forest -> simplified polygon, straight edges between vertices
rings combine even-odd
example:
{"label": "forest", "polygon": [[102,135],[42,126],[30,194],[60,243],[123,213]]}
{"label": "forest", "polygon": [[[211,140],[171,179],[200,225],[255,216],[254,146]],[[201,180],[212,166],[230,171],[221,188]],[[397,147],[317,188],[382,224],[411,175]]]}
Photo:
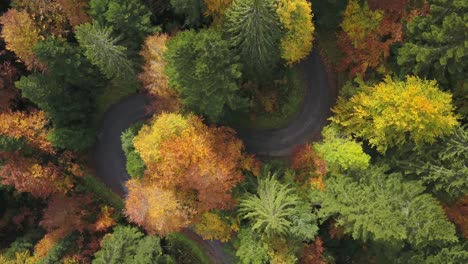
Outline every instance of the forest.
{"label": "forest", "polygon": [[468,0],[1,0],[0,5],[0,264],[168,264],[172,263],[315,264],[463,264],[468,261]]}

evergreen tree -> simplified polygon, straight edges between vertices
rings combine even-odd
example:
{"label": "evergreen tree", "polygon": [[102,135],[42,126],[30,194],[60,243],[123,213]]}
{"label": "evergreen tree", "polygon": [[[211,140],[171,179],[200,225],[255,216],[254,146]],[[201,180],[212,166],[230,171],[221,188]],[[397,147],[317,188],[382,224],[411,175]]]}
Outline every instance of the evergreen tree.
{"label": "evergreen tree", "polygon": [[129,0],[90,0],[90,13],[100,26],[112,28],[115,38],[119,39],[120,43],[133,51],[138,51],[143,43],[145,38],[148,34],[153,33],[155,30],[151,23],[151,12],[141,1]]}
{"label": "evergreen tree", "polygon": [[229,48],[228,42],[222,39],[221,33],[212,29],[210,30],[203,30],[197,33],[193,30],[181,32],[179,35],[168,43],[168,49],[165,55],[167,62],[166,73],[169,78],[169,84],[179,92],[185,106],[196,113],[204,115],[211,121],[218,121],[229,110],[236,110],[244,108],[246,104],[245,99],[241,98],[239,94],[239,80],[241,76],[239,69],[238,58]]}
{"label": "evergreen tree", "polygon": [[384,168],[372,167],[364,171],[348,173],[348,175],[331,175],[325,182],[326,187],[324,192],[316,192],[321,208],[318,214],[325,219],[332,216],[336,219],[338,225],[345,228],[345,232],[351,234],[354,239],[379,241],[402,246],[405,242],[416,248],[423,248],[430,245],[446,245],[457,241],[455,234],[455,227],[448,220],[437,200],[430,195],[424,193],[424,188],[418,181],[403,181],[402,175],[397,173],[386,174]]}
{"label": "evergreen tree", "polygon": [[91,127],[92,114],[95,106],[94,103],[95,92],[98,88],[101,80],[96,73],[96,69],[90,64],[82,54],[81,49],[56,39],[47,39],[46,41],[38,43],[35,50],[36,56],[47,65],[48,70],[45,74],[34,73],[28,76],[23,76],[15,85],[22,90],[22,95],[30,100],[44,110],[53,123],[53,127],[49,138],[56,147],[72,149],[76,150],[85,148],[91,145],[93,141],[93,135]]}
{"label": "evergreen tree", "polygon": [[149,263],[159,263],[167,257],[163,256],[161,245],[160,247],[160,240],[158,237],[150,236],[144,236],[137,228],[124,226],[118,226],[114,228],[113,233],[112,233],[105,236],[102,242],[102,247],[99,251],[95,253],[95,258],[92,263],[95,264],[109,264],[132,263],[140,264]]}
{"label": "evergreen tree", "polygon": [[126,56],[124,52],[126,48],[122,46],[116,45],[116,39],[111,36],[112,32],[110,28],[105,28],[101,27],[97,24],[91,24],[88,23],[77,26],[75,29],[75,35],[81,47],[85,50],[84,54],[90,62],[97,66],[103,74],[105,76],[109,79],[116,78],[122,78],[126,79],[134,77],[134,72],[132,68],[131,62]]}
{"label": "evergreen tree", "polygon": [[271,0],[234,0],[231,6],[227,9],[225,25],[232,46],[238,49],[240,56],[245,67],[244,72],[247,77],[254,80],[270,78],[279,61],[280,51],[279,46],[282,33],[278,16],[276,12],[275,1]]}
{"label": "evergreen tree", "polygon": [[176,14],[185,16],[185,26],[197,27],[201,25],[203,17],[203,13],[205,12],[205,6],[203,0],[170,0],[170,3]]}

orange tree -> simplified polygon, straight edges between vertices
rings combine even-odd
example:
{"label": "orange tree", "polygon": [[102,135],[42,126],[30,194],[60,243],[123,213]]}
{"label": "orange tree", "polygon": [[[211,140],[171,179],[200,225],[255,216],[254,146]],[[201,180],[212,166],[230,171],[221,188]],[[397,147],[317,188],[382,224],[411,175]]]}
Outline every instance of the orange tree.
{"label": "orange tree", "polygon": [[[129,191],[126,206],[128,215],[131,221],[138,223],[150,231],[163,234],[180,229],[187,226],[200,215],[213,209],[230,209],[236,204],[232,194],[232,189],[243,180],[242,169],[253,170],[253,160],[243,153],[243,146],[240,140],[236,138],[232,129],[224,127],[209,127],[203,124],[200,118],[193,116],[184,116],[177,114],[162,114],[143,127],[133,141],[136,151],[144,161],[147,168],[143,177],[140,181],[134,180],[128,183]],[[169,209],[177,212],[181,217],[178,225],[166,228],[172,220],[170,217],[158,227],[152,224],[149,220]],[[172,202],[163,203],[159,200],[158,205],[139,206],[137,205],[157,197],[159,193],[171,198]],[[158,186],[149,189],[149,186]]]}

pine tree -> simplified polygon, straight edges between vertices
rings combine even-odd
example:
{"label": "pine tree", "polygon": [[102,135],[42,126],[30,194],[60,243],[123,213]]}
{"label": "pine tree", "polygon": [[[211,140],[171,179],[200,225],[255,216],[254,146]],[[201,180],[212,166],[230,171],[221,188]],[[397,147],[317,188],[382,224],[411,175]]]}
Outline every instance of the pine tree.
{"label": "pine tree", "polygon": [[169,78],[169,84],[177,90],[186,108],[198,114],[204,115],[211,121],[218,121],[226,112],[241,109],[246,106],[246,100],[239,95],[239,81],[241,76],[238,58],[229,48],[228,42],[222,39],[221,33],[212,29],[210,30],[202,30],[197,33],[191,30],[182,32],[168,43],[168,49],[165,55],[167,62],[166,73]]}
{"label": "pine tree", "polygon": [[275,3],[273,0],[234,0],[231,6],[227,9],[226,13],[225,30],[228,34],[232,46],[236,48],[241,56],[242,63],[245,67],[244,72],[249,79],[268,79],[279,62],[280,51],[279,48],[280,39],[282,34],[278,16],[276,12]]}

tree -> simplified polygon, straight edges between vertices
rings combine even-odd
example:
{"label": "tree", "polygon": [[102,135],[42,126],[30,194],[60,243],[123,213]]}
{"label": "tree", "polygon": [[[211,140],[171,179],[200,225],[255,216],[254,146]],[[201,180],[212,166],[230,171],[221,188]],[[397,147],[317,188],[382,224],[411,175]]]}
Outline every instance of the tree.
{"label": "tree", "polygon": [[339,171],[351,169],[364,169],[369,166],[370,156],[365,153],[362,148],[362,144],[356,142],[349,137],[341,135],[336,126],[329,125],[322,130],[323,141],[319,143],[313,144],[318,154],[325,160],[327,167],[330,171]]}
{"label": "tree", "polygon": [[240,230],[238,234],[239,242],[239,247],[236,251],[236,256],[240,258],[241,263],[252,263],[257,264],[266,263],[269,259],[268,253],[268,249],[263,246],[260,242],[260,238],[253,232],[249,228],[245,228]]}
{"label": "tree", "polygon": [[[204,115],[211,121],[217,121],[229,110],[237,110],[246,105],[245,99],[241,98],[239,91],[239,82],[241,75],[237,57],[229,48],[229,43],[222,39],[221,33],[212,29],[210,30],[203,30],[197,33],[194,31],[185,31],[180,33],[168,43],[168,49],[165,55],[167,64],[165,72],[169,78],[169,84],[178,91],[183,102],[184,106],[198,114]],[[210,101],[205,99],[210,97]]]}
{"label": "tree", "polygon": [[444,210],[450,220],[455,223],[455,224],[458,228],[459,231],[466,240],[468,237],[468,195],[465,195],[454,202],[449,204],[444,205]]}
{"label": "tree", "polygon": [[85,23],[87,24],[80,25],[75,28],[75,35],[81,47],[85,50],[84,54],[91,63],[98,67],[104,76],[109,79],[117,78],[128,79],[132,78],[134,74],[131,61],[127,57],[124,52],[126,48],[122,46],[116,45],[117,40],[111,36],[112,32],[111,28],[104,28],[96,24]]}
{"label": "tree", "polygon": [[[384,13],[382,10],[371,10],[364,0],[364,5],[360,5],[357,0],[353,0],[348,3],[341,26],[344,31],[339,34],[338,45],[344,54],[340,66],[341,70],[349,70],[349,74],[353,76],[357,74],[364,76],[371,69],[381,72],[385,72],[385,63],[390,54],[390,47],[394,44],[402,40],[403,33],[401,20],[403,15],[395,11],[386,10]],[[405,3],[401,8],[406,7]]]}
{"label": "tree", "polygon": [[458,127],[451,136],[437,141],[436,143],[429,145],[425,145],[415,151],[413,146],[409,146],[404,149],[393,153],[383,162],[390,163],[393,169],[397,169],[405,174],[405,177],[416,179],[420,181],[433,193],[443,200],[452,200],[462,196],[468,193],[468,132],[466,127]]}
{"label": "tree", "polygon": [[126,214],[130,221],[142,226],[149,234],[166,235],[170,233],[179,231],[189,226],[196,211],[190,208],[190,204],[185,205],[187,202],[179,198],[176,193],[170,190],[164,190],[153,184],[143,183],[138,180],[129,180],[126,184],[129,191],[125,202]]}
{"label": "tree", "polygon": [[90,17],[87,12],[88,8],[89,8],[88,1],[86,0],[58,0],[57,3],[61,6],[67,17],[70,25],[73,27],[90,21]]}
{"label": "tree", "polygon": [[226,9],[232,4],[233,0],[204,0],[204,1],[206,8],[205,15],[210,15],[216,18],[225,14]]}
{"label": "tree", "polygon": [[281,56],[289,65],[299,61],[307,56],[312,50],[313,35],[315,29],[312,20],[313,16],[312,11],[311,4],[305,0],[280,0],[277,12],[281,23],[286,32],[281,40]]}
{"label": "tree", "polygon": [[217,213],[213,212],[205,212],[201,217],[201,219],[196,222],[194,227],[194,231],[198,234],[205,240],[214,240],[212,239],[218,240],[222,242],[227,242],[231,239],[231,235],[233,231],[238,231],[239,228],[238,225],[231,220],[226,217],[221,216]]}
{"label": "tree", "polygon": [[62,7],[57,1],[51,0],[37,0],[33,1],[27,0],[12,0],[12,5],[19,11],[28,13],[33,20],[36,27],[39,31],[42,39],[53,36],[62,39],[66,39],[71,29],[65,12]]}
{"label": "tree", "polygon": [[94,138],[91,126],[92,116],[94,108],[95,92],[99,87],[101,80],[96,70],[86,59],[82,54],[81,49],[56,39],[47,39],[46,41],[38,43],[35,52],[40,61],[47,65],[48,70],[45,74],[34,73],[28,76],[24,76],[15,84],[22,92],[22,96],[29,99],[41,108],[45,112],[47,117],[53,122],[53,128],[49,135],[49,139],[56,147],[73,149],[77,150],[85,148],[92,144]]}
{"label": "tree", "polygon": [[131,51],[135,51],[139,50],[147,34],[154,33],[155,29],[151,23],[151,12],[146,6],[139,1],[127,0],[91,0],[89,5],[90,7],[90,13],[95,20],[100,26],[112,28],[114,35],[112,36],[120,40],[120,44],[126,47]]}
{"label": "tree", "polygon": [[157,259],[161,259],[163,255],[161,246],[160,245],[160,238],[153,236],[144,236],[137,228],[125,226],[116,226],[111,234],[107,234],[102,241],[102,247],[99,251],[95,253],[95,258],[92,263],[95,264],[106,264],[129,263],[143,264],[146,263],[159,263]]}
{"label": "tree", "polygon": [[468,10],[468,3],[465,1],[441,0],[427,0],[430,5],[430,13],[425,16],[415,17],[411,22],[407,24],[406,33],[407,40],[398,51],[398,64],[401,68],[402,74],[414,74],[423,77],[437,80],[443,87],[455,89],[458,85],[462,85],[466,80],[466,73],[468,70],[468,49],[466,43],[468,28],[468,20],[466,13]]}
{"label": "tree", "polygon": [[[14,85],[14,82],[19,73],[17,68],[12,65],[11,62],[5,60],[0,66],[0,113],[10,110],[14,100],[19,94],[17,90]],[[4,60],[1,56],[0,59]],[[0,51],[0,55],[3,51]]]}
{"label": "tree", "polygon": [[156,104],[158,109],[167,111],[168,112],[177,112],[181,107],[181,103],[176,90],[170,88],[168,77],[164,72],[167,64],[164,54],[167,50],[167,43],[169,39],[168,35],[158,33],[147,38],[140,54],[144,59],[145,62],[142,67],[142,71],[138,77],[146,91],[152,96],[157,98]]}
{"label": "tree", "polygon": [[185,16],[185,20],[184,25],[194,27],[198,27],[201,25],[203,16],[202,14],[205,12],[205,6],[203,0],[170,0],[170,3],[176,14]]}
{"label": "tree", "polygon": [[277,65],[279,61],[279,44],[282,33],[280,27],[279,19],[276,10],[274,0],[234,0],[231,6],[227,9],[226,13],[225,30],[229,37],[232,46],[236,48],[241,56],[241,60],[245,68],[243,72],[245,76],[251,79],[268,79],[271,75],[273,70]]}
{"label": "tree", "polygon": [[344,227],[346,233],[351,234],[354,239],[379,241],[402,246],[405,241],[415,248],[422,248],[432,245],[446,245],[457,241],[454,227],[447,219],[438,201],[429,194],[424,193],[424,187],[416,181],[403,181],[402,175],[397,173],[386,174],[384,168],[371,167],[363,171],[355,171],[346,175],[330,175],[325,183],[327,187],[324,192],[316,192],[320,205],[319,216],[323,218],[334,217],[338,226]]}
{"label": "tree", "polygon": [[407,142],[413,142],[418,146],[428,143],[433,143],[437,138],[452,134],[458,124],[457,117],[453,112],[454,108],[451,103],[451,94],[440,91],[435,81],[422,80],[416,77],[408,76],[406,81],[396,81],[388,77],[382,82],[372,87],[365,87],[363,91],[356,94],[349,99],[339,98],[337,104],[332,110],[336,115],[329,120],[341,126],[346,134],[366,139],[372,146],[376,147],[379,152],[384,153],[389,147],[400,147]]}
{"label": "tree", "polygon": [[[311,211],[307,212],[307,207],[304,207],[304,203],[297,194],[294,189],[287,185],[281,184],[276,178],[275,174],[271,175],[270,172],[258,180],[257,195],[248,195],[240,200],[238,212],[243,219],[248,219],[252,225],[251,229],[256,232],[261,236],[267,237],[271,242],[275,238],[284,238],[298,236],[301,240],[308,239],[312,239],[315,235],[318,229],[312,218],[307,219],[305,214],[312,215]],[[303,232],[297,227],[302,225],[306,227],[307,231]]]}
{"label": "tree", "polygon": [[177,114],[163,114],[158,116],[148,125],[144,125],[133,141],[136,150],[144,161],[147,167],[144,178],[146,178],[164,190],[173,190],[177,192],[177,196],[186,201],[191,201],[193,207],[199,214],[214,209],[231,209],[234,203],[232,195],[232,190],[243,178],[241,171],[244,167],[244,162],[247,157],[243,153],[243,146],[240,140],[235,137],[233,130],[225,127],[208,127],[202,123],[200,119],[194,116],[184,117]]}
{"label": "tree", "polygon": [[14,9],[9,9],[6,13],[2,15],[0,22],[3,26],[1,36],[5,40],[7,49],[14,52],[27,66],[29,69],[33,69],[39,65],[34,54],[33,50],[39,39],[39,31],[34,22],[26,11],[19,12]]}

